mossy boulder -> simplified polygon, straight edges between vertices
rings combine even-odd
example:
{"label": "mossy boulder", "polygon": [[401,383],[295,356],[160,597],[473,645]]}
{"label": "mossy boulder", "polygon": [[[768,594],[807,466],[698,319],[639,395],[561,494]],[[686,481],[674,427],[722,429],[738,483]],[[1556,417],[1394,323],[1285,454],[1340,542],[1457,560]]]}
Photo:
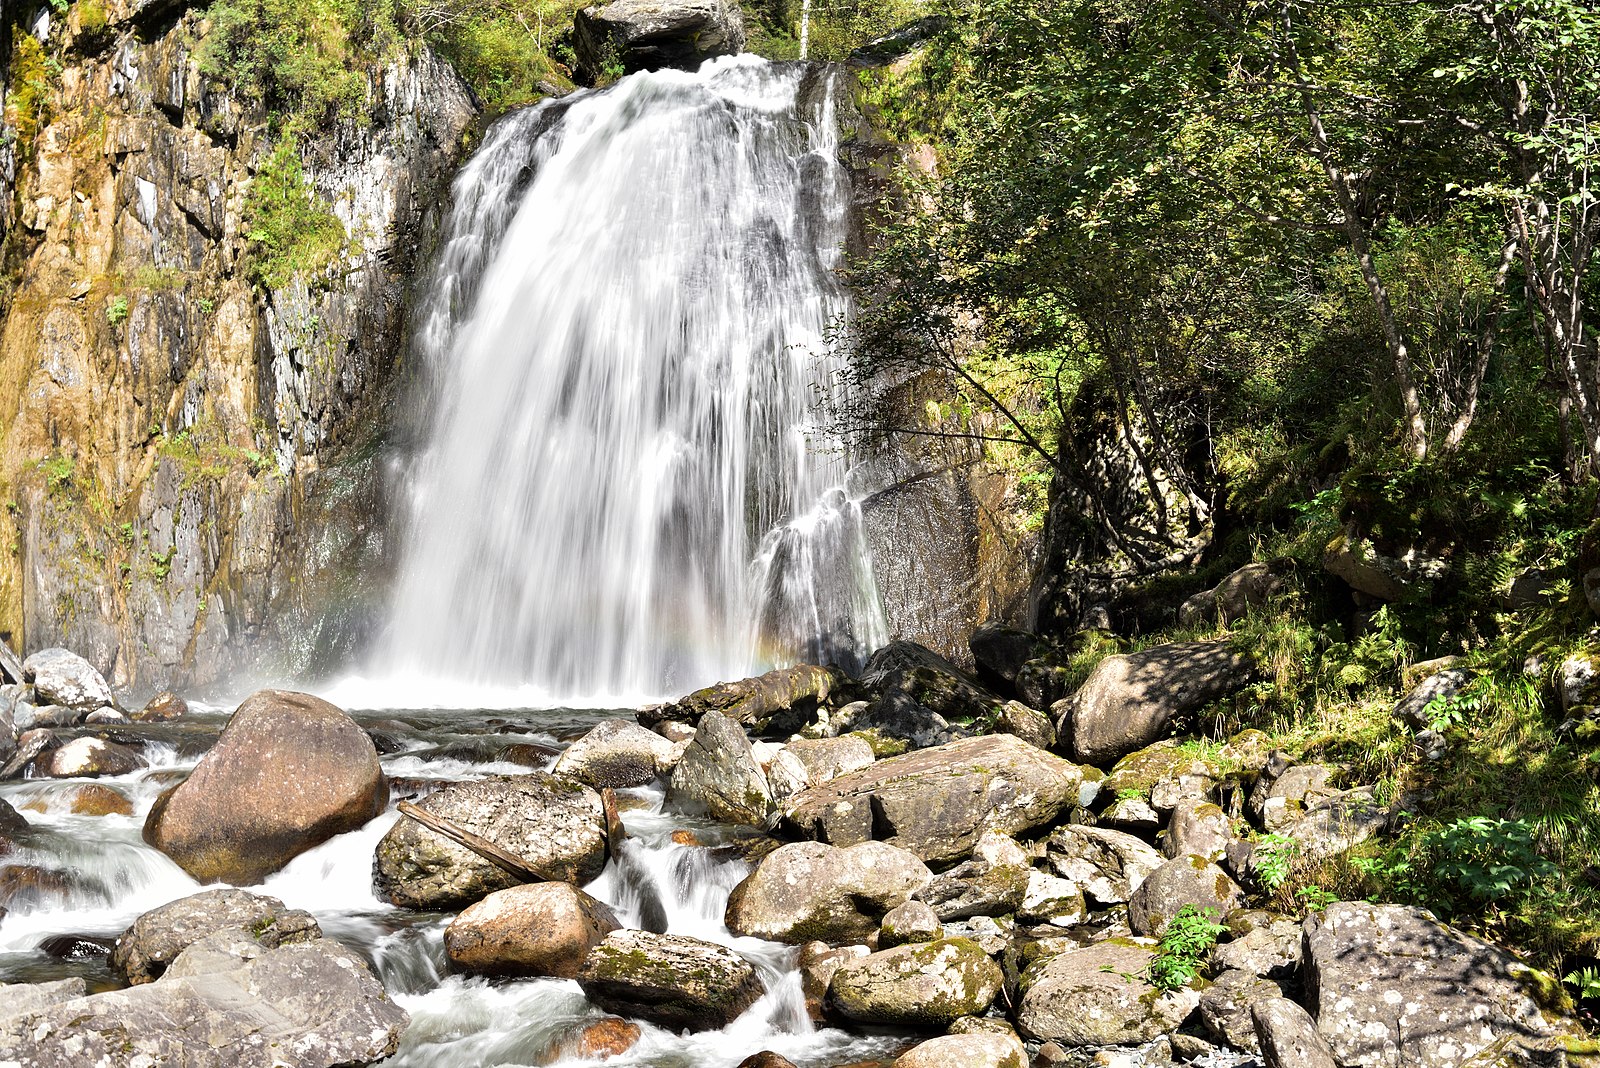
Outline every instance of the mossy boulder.
{"label": "mossy boulder", "polygon": [[1177,1029],[1196,1007],[1200,992],[1189,988],[1163,993],[1142,978],[1155,953],[1154,942],[1129,939],[1114,939],[1042,958],[1027,968],[1020,979],[1016,1021],[1023,1036],[1043,1042],[1054,1041],[1065,1047],[1136,1045]]}
{"label": "mossy boulder", "polygon": [[843,963],[834,974],[829,987],[829,1005],[840,1017],[861,1023],[919,1029],[942,1029],[961,1017],[985,1013],[1000,990],[1004,978],[999,967],[976,943],[968,939],[956,938],[900,946]]}
{"label": "mossy boulder", "polygon": [[110,960],[111,968],[133,986],[158,980],[181,953],[200,940],[217,932],[236,931],[267,949],[320,938],[322,933],[316,919],[307,912],[287,908],[279,899],[235,889],[220,889],[193,894],[143,914],[118,938]]}
{"label": "mossy boulder", "polygon": [[673,1030],[714,1030],[727,1026],[760,998],[764,991],[753,967],[730,949],[694,938],[627,930],[610,933],[585,959],[577,977],[585,996],[608,1012],[643,1019]]}
{"label": "mossy boulder", "polygon": [[567,775],[594,788],[620,788],[651,784],[675,759],[676,751],[672,742],[632,721],[611,718],[600,723],[562,752],[551,770]]}
{"label": "mossy boulder", "polygon": [[810,664],[772,670],[760,676],[714,684],[696,691],[674,702],[641,710],[637,715],[650,726],[663,721],[679,721],[697,726],[707,712],[716,712],[741,725],[760,733],[773,732],[785,735],[796,732],[816,719],[821,711],[847,687],[845,678],[832,669]]}
{"label": "mossy boulder", "polygon": [[774,809],[770,786],[747,736],[738,723],[716,711],[708,711],[702,718],[694,736],[672,774],[667,800],[680,809],[693,813],[706,813],[724,821],[766,828]]}
{"label": "mossy boulder", "polygon": [[1212,920],[1218,921],[1246,903],[1241,889],[1222,869],[1203,856],[1186,855],[1168,861],[1145,878],[1128,900],[1129,925],[1136,935],[1159,936],[1182,908],[1188,906],[1211,911]]}
{"label": "mossy boulder", "polygon": [[883,843],[868,842],[842,848],[821,843],[805,842],[787,844],[773,851],[729,896],[725,918],[728,928],[737,934],[796,944],[817,940],[838,944],[864,941],[878,930],[884,916],[927,886],[934,877],[924,862],[910,852]]}

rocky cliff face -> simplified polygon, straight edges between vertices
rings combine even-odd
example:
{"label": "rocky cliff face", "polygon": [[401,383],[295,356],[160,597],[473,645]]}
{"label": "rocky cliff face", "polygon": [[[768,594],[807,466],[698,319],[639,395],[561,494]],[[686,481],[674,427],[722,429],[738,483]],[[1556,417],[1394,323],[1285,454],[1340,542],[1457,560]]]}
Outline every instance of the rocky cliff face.
{"label": "rocky cliff face", "polygon": [[[245,273],[242,206],[271,149],[265,118],[201,73],[196,55],[204,14],[181,0],[107,0],[103,7],[75,4],[64,19],[45,6],[19,20],[39,49],[21,38],[7,59],[7,125],[0,150],[0,235],[4,241],[0,320],[0,629],[26,650],[60,643],[82,652],[117,682],[140,692],[177,682],[218,686],[252,666],[301,671],[354,641],[383,556],[384,484],[375,456],[399,370],[407,285],[476,112],[469,94],[449,66],[425,49],[398,56],[370,70],[364,113],[326,129],[300,149],[306,175],[343,223],[349,239],[333,270],[274,290],[252,286]],[[22,52],[47,60],[20,107]]]}

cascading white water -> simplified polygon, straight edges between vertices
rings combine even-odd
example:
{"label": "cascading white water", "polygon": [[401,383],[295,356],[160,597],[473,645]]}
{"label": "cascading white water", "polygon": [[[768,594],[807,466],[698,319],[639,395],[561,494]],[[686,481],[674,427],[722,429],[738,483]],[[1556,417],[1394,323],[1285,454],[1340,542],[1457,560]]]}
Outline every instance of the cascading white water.
{"label": "cascading white water", "polygon": [[844,237],[849,186],[839,164],[830,78],[818,68],[739,57],[711,62],[697,74],[669,71],[632,75],[604,92],[581,93],[503,119],[457,180],[445,244],[415,335],[431,403],[430,441],[410,480],[408,537],[387,628],[372,668],[413,703],[460,701],[491,688],[521,688],[523,702],[641,700],[803,659],[850,664],[885,638],[857,505],[845,495],[845,456],[811,415],[834,379],[824,335],[849,307],[835,274]]}

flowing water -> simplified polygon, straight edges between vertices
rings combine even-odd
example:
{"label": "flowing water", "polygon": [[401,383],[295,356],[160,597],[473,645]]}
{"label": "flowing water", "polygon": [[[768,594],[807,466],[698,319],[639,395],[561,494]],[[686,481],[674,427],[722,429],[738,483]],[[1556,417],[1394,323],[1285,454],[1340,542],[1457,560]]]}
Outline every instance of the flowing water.
{"label": "flowing water", "polygon": [[[738,58],[711,62],[700,73],[649,73],[510,115],[496,124],[456,182],[442,248],[416,323],[417,365],[427,399],[427,446],[407,474],[406,552],[386,634],[366,673],[327,695],[379,726],[396,801],[448,780],[525,772],[610,713],[566,707],[614,707],[801,659],[851,666],[885,638],[857,503],[846,494],[847,456],[811,416],[835,378],[823,341],[849,303],[836,278],[849,194],[838,160],[831,77],[820,68]],[[76,780],[0,783],[0,796],[24,811],[31,825],[0,860],[0,981],[35,981],[83,974],[95,989],[115,984],[106,962],[110,942],[142,913],[201,888],[139,835],[156,795],[191,771],[227,720],[216,708],[171,724],[112,728],[103,734],[143,750],[151,768],[105,781],[130,800],[131,814],[91,816],[71,812]],[[373,847],[399,816],[392,808],[369,825],[302,855],[258,889],[317,916],[325,932],[362,952],[412,1021],[392,1068],[454,1068],[569,1063],[560,1045],[576,1023],[602,1015],[569,980],[486,981],[448,972],[441,937],[450,915],[399,910],[372,895]],[[728,1029],[685,1037],[646,1025],[639,1045],[609,1064],[720,1068],[769,1048],[808,1068],[883,1057],[906,1039],[813,1028],[805,1010],[792,948],[731,935],[721,923],[727,895],[749,866],[723,844],[738,830],[664,812],[659,788],[624,792],[627,849],[587,889],[628,923],[728,944],[757,967],[768,993]],[[707,846],[674,842],[680,828],[692,828]]]}
{"label": "flowing water", "polygon": [[[203,889],[163,855],[142,843],[139,830],[157,794],[191,770],[227,719],[219,709],[174,724],[113,730],[116,740],[142,747],[151,769],[101,781],[132,801],[132,815],[72,815],[73,791],[88,780],[24,781],[0,785],[0,796],[23,812],[32,825],[0,863],[0,891],[9,895],[9,910],[0,922],[0,981],[40,981],[82,974],[95,989],[115,985],[106,963],[109,944],[141,913]],[[392,808],[369,825],[303,854],[254,890],[314,913],[326,933],[364,954],[390,993],[413,1017],[399,1051],[384,1068],[477,1068],[590,1063],[560,1052],[576,1026],[604,1015],[568,979],[484,980],[448,972],[442,936],[451,914],[414,912],[389,905],[372,895],[371,862],[377,842],[399,816]],[[731,1068],[750,1053],[769,1048],[808,1068],[880,1058],[905,1045],[905,1039],[814,1028],[806,1015],[792,948],[729,934],[721,921],[729,891],[750,869],[732,851],[718,847],[740,831],[663,811],[659,787],[622,792],[624,822],[631,836],[621,864],[613,862],[585,890],[610,905],[626,927],[651,925],[729,946],[753,963],[767,988],[767,995],[725,1030],[682,1036],[645,1024],[639,1045],[606,1065],[667,1068]],[[397,800],[426,792],[434,783],[494,774],[526,774],[527,743],[555,752],[611,712],[569,710],[442,712],[434,710],[357,714],[380,731],[390,752],[382,758]],[[672,831],[690,829],[704,845],[675,844]]]}
{"label": "flowing water", "polygon": [[852,667],[886,637],[857,503],[845,494],[847,457],[813,415],[837,377],[825,337],[850,307],[836,276],[847,223],[848,179],[839,163],[831,74],[821,67],[740,57],[713,61],[697,74],[669,71],[633,75],[609,89],[549,102],[502,119],[455,182],[451,215],[415,331],[429,443],[409,474],[404,556],[386,631],[359,691],[369,702],[459,704],[494,696],[528,703],[637,702],[805,659]]}

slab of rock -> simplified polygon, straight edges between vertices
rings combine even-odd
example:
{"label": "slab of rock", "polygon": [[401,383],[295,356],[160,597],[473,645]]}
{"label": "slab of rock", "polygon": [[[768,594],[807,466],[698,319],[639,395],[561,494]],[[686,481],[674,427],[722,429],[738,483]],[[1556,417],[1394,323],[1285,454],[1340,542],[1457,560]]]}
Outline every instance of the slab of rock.
{"label": "slab of rock", "polygon": [[837,738],[793,739],[777,753],[768,769],[767,775],[774,797],[780,801],[812,786],[823,784],[843,774],[869,767],[876,760],[871,745],[861,736],[845,735]]}
{"label": "slab of rock", "polygon": [[1219,922],[1231,912],[1245,904],[1245,897],[1239,886],[1219,867],[1203,856],[1188,855],[1166,862],[1143,880],[1128,900],[1129,924],[1134,934],[1159,937],[1172,919],[1187,904],[1202,910],[1212,910],[1212,921]]}
{"label": "slab of rock", "polygon": [[982,948],[970,940],[955,938],[901,946],[844,962],[833,975],[829,989],[829,1006],[842,1017],[861,1023],[913,1028],[942,1029],[960,1017],[986,1012],[1001,988],[1003,977],[1000,969]]}
{"label": "slab of rock", "polygon": [[1058,732],[1077,761],[1103,767],[1161,738],[1177,719],[1241,688],[1251,680],[1253,667],[1249,659],[1223,642],[1199,642],[1163,645],[1133,653],[1113,655],[1100,662],[1076,694],[1051,708],[1058,721]]}
{"label": "slab of rock", "polygon": [[772,731],[784,734],[793,733],[814,720],[840,687],[841,677],[831,669],[812,665],[798,665],[793,667],[776,669],[756,677],[716,684],[696,691],[677,701],[640,711],[639,718],[650,725],[674,720],[697,726],[707,712],[716,712],[741,725],[761,733]]}
{"label": "slab of rock", "polygon": [[1297,972],[1301,961],[1302,933],[1298,922],[1271,912],[1253,910],[1233,913],[1226,921],[1233,934],[1233,939],[1216,947],[1211,956],[1213,966],[1217,971],[1238,970],[1264,978],[1287,979]]}
{"label": "slab of rock", "polygon": [[764,991],[752,966],[730,949],[693,938],[626,930],[610,933],[585,959],[577,979],[586,997],[607,1011],[645,1020],[673,1030],[713,1030],[727,1026],[760,998]]}
{"label": "slab of rock", "polygon": [[1015,1036],[996,1033],[968,1033],[942,1036],[921,1043],[894,1060],[892,1068],[1026,1068],[1028,1062],[1022,1042]]}
{"label": "slab of rock", "polygon": [[10,983],[0,984],[0,1020],[38,1011],[82,997],[87,996],[87,983],[81,976],[42,983]]}
{"label": "slab of rock", "polygon": [[676,755],[673,743],[636,723],[625,719],[610,719],[598,724],[561,754],[552,769],[555,773],[567,775],[594,788],[619,788],[648,785],[674,760]]}
{"label": "slab of rock", "polygon": [[158,798],[144,825],[144,839],[201,882],[257,883],[300,854],[341,833],[357,829],[384,810],[389,791],[371,740],[354,721],[333,705],[307,694],[265,689],[241,704],[210,750],[187,779]]}
{"label": "slab of rock", "polygon": [[998,916],[1014,913],[1020,908],[1026,895],[1032,870],[1026,853],[1010,838],[991,831],[984,834],[976,844],[971,858],[933,877],[932,881],[917,892],[917,898],[931,906],[938,918],[945,921],[980,916]]}
{"label": "slab of rock", "polygon": [[695,735],[672,774],[667,800],[684,809],[708,813],[717,819],[761,827],[768,827],[774,806],[769,784],[743,728],[717,711],[709,711],[702,718]]}
{"label": "slab of rock", "polygon": [[1265,998],[1252,1003],[1251,1014],[1258,1046],[1261,1051],[1265,1068],[1338,1068],[1332,1051],[1317,1030],[1316,1023],[1301,1005],[1285,998]]}
{"label": "slab of rock", "polygon": [[263,948],[272,949],[282,945],[311,941],[323,935],[312,914],[287,908],[279,899],[235,889],[220,889],[194,894],[145,913],[120,935],[110,957],[111,968],[132,986],[157,981],[183,951],[206,936],[222,931],[242,931]]}
{"label": "slab of rock", "polygon": [[112,691],[98,670],[82,657],[62,648],[48,648],[31,654],[23,663],[24,676],[32,683],[37,696],[36,704],[65,706],[84,714],[114,703]]}
{"label": "slab of rock", "polygon": [[1234,1048],[1257,1052],[1259,1047],[1252,1011],[1257,1002],[1278,1000],[1284,998],[1284,990],[1278,983],[1246,972],[1234,970],[1220,973],[1201,995],[1198,1013],[1206,1029],[1217,1041]]}
{"label": "slab of rock", "polygon": [[[454,822],[558,880],[581,884],[599,875],[607,857],[603,803],[596,791],[563,776],[534,773],[450,785],[417,802],[420,807]],[[490,861],[407,818],[401,818],[378,844],[374,861],[374,892],[394,904],[417,909],[453,909],[475,901],[516,884],[520,881]]]}
{"label": "slab of rock", "polygon": [[1342,901],[1308,917],[1304,924],[1304,977],[1306,996],[1317,1018],[1317,1028],[1340,1064],[1352,1068],[1374,1068],[1401,1063],[1426,1068],[1457,1068],[1491,1046],[1537,1048],[1570,1025],[1565,1021],[1546,1017],[1530,995],[1536,977],[1532,970],[1493,946],[1439,923],[1429,912],[1405,906]]}
{"label": "slab of rock", "polygon": [[[409,1017],[393,1003],[359,956],[329,939],[272,948],[246,963],[217,954],[180,955],[163,981],[65,1001],[0,1020],[0,1063],[20,1063],[35,1068],[146,1068],[153,1065],[182,1065],[197,1068],[321,1068],[372,1063],[394,1052]],[[220,970],[197,971],[201,964],[228,966]]]}
{"label": "slab of rock", "polygon": [[843,710],[837,718],[838,727],[871,734],[905,743],[908,748],[925,748],[955,740],[969,732],[955,726],[940,713],[921,703],[909,694],[900,690],[888,690],[860,707],[851,706],[852,713],[847,716]]}
{"label": "slab of rock", "polygon": [[1047,957],[1030,966],[1021,977],[1016,1021],[1023,1036],[1043,1042],[1054,1041],[1067,1048],[1141,1044],[1176,1029],[1198,1005],[1199,991],[1186,988],[1164,993],[1141,979],[1155,951],[1154,944],[1118,938]]}
{"label": "slab of rock", "polygon": [[608,906],[565,882],[547,882],[513,887],[493,893],[467,908],[447,928],[444,935],[445,951],[453,966],[475,974],[495,975],[576,977],[586,956],[606,935],[622,927]]}
{"label": "slab of rock", "polygon": [[126,746],[92,737],[79,737],[42,754],[35,761],[34,768],[39,775],[50,778],[67,778],[113,776],[128,774],[146,767],[148,763],[139,752]]}
{"label": "slab of rock", "polygon": [[1104,905],[1125,904],[1149,875],[1166,863],[1167,859],[1148,844],[1132,835],[1111,829],[1072,824],[1060,828],[1048,839],[1046,859],[1057,874],[1083,889],[1085,895]]}
{"label": "slab of rock", "polygon": [[878,929],[885,915],[928,885],[933,877],[926,864],[910,852],[883,843],[867,842],[841,848],[821,843],[805,842],[786,844],[773,851],[730,894],[725,914],[726,926],[736,934],[795,944],[816,940],[837,944],[864,941]]}
{"label": "slab of rock", "polygon": [[1003,699],[978,684],[977,680],[948,660],[929,649],[909,641],[895,641],[875,652],[862,669],[862,682],[883,695],[897,693],[948,721],[969,720],[984,716],[1003,704]]}
{"label": "slab of rock", "polygon": [[1028,923],[1045,923],[1063,927],[1069,927],[1082,922],[1087,914],[1083,893],[1074,882],[1032,868],[1023,900],[1017,911],[1018,920]]}
{"label": "slab of rock", "polygon": [[1073,765],[1007,734],[966,739],[892,758],[798,793],[783,805],[784,824],[798,836],[845,846],[878,838],[907,849],[930,863],[957,861],[970,854],[979,837],[989,829],[1013,835],[1050,823],[1072,805],[1088,803],[1098,789],[1099,773]]}

